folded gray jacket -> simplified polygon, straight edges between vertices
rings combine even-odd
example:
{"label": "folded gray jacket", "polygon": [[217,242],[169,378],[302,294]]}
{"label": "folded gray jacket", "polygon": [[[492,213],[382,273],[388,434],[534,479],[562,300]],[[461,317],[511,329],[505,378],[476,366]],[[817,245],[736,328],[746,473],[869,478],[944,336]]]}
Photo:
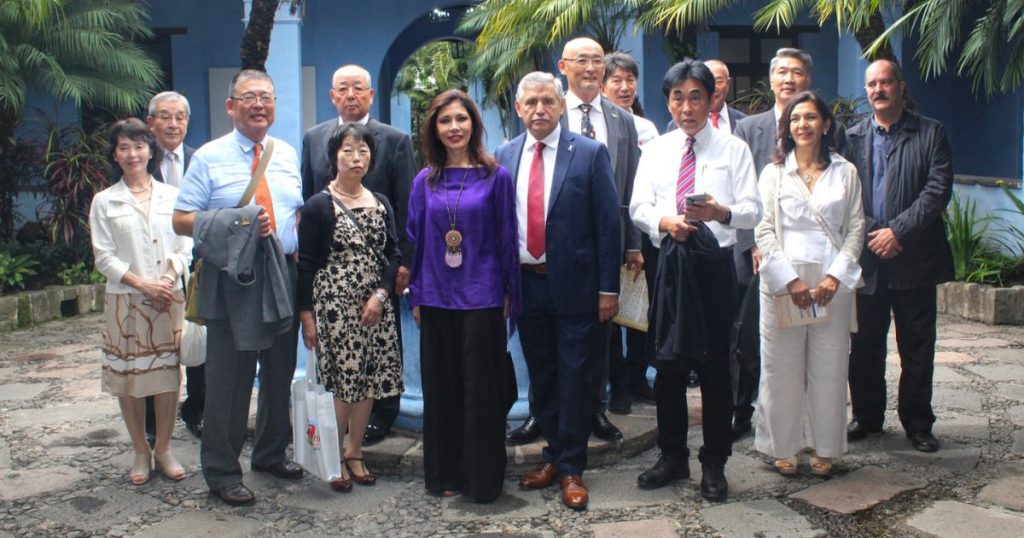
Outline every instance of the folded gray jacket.
{"label": "folded gray jacket", "polygon": [[238,351],[252,351],[266,349],[272,345],[275,336],[290,329],[293,321],[295,280],[294,264],[290,267],[279,240],[274,236],[259,238],[258,206],[247,206],[240,208],[226,208],[197,212],[193,224],[196,256],[203,260],[199,286],[199,317],[209,321],[224,320],[228,322]]}

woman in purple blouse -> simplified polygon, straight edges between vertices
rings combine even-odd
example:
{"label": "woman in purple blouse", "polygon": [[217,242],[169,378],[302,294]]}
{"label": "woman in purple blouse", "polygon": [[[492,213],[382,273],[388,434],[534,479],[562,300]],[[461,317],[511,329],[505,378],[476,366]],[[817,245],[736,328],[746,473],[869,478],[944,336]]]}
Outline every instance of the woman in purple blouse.
{"label": "woman in purple blouse", "polygon": [[422,145],[428,166],[415,177],[409,200],[407,236],[416,247],[409,286],[409,301],[421,330],[421,368],[424,405],[424,471],[427,491],[446,496],[462,493],[478,502],[492,502],[501,495],[506,459],[504,440],[506,416],[516,396],[514,370],[506,349],[506,319],[514,323],[519,303],[518,243],[513,178],[483,147],[484,130],[477,106],[465,92],[450,89],[434,98],[423,123]]}

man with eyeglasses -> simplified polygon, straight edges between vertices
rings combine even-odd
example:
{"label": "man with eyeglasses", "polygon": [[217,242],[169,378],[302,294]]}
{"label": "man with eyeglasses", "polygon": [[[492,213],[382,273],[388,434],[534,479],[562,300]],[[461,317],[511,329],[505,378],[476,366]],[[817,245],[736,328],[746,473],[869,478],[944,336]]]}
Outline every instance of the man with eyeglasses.
{"label": "man with eyeglasses", "polygon": [[[298,212],[303,204],[297,152],[283,140],[267,136],[275,117],[274,83],[265,72],[244,69],[233,77],[225,107],[234,124],[234,131],[202,146],[194,155],[182,182],[173,217],[175,232],[193,237],[197,222],[215,221],[218,210],[231,210],[237,206],[264,160],[265,173],[256,180],[251,205],[260,206],[259,214],[250,222],[247,215],[240,216],[223,235],[230,233],[246,236],[246,230],[259,225],[257,260],[283,253],[283,264],[255,264],[247,282],[243,285],[241,271],[237,279],[204,259],[200,277],[199,314],[207,324],[206,382],[216,390],[207,392],[201,448],[202,473],[213,495],[230,505],[246,505],[256,501],[252,492],[242,482],[242,470],[238,460],[244,444],[253,383],[258,364],[260,382],[255,433],[252,446],[251,469],[285,479],[301,479],[303,472],[297,464],[286,459],[286,449],[290,440],[290,385],[296,364],[297,334],[294,313]],[[212,231],[205,239],[216,241]]]}
{"label": "man with eyeglasses", "polygon": [[[166,91],[157,94],[151,100],[148,107],[147,124],[164,152],[164,158],[153,174],[156,180],[178,187],[196,149],[182,142],[187,134],[190,115],[189,101],[180,93],[173,91]],[[187,430],[197,437],[201,437],[205,392],[205,365],[185,368],[187,399],[181,404],[180,414]],[[152,397],[146,397],[147,418],[146,422],[147,438],[155,433]]]}
{"label": "man with eyeglasses", "polygon": [[[332,178],[330,174],[332,156],[328,155],[327,144],[334,131],[344,123],[358,122],[368,126],[375,143],[374,165],[363,181],[367,189],[385,195],[394,207],[402,260],[392,300],[398,312],[400,298],[408,283],[409,273],[408,265],[412,259],[412,245],[405,236],[409,194],[413,178],[417,173],[410,135],[370,117],[370,110],[374,96],[370,74],[365,68],[357,65],[346,65],[337,69],[333,75],[330,97],[339,115],[310,128],[303,137],[301,163],[304,200],[309,198],[314,194],[323,190]],[[399,413],[400,395],[375,401],[364,439],[364,445],[371,445],[385,439]],[[399,340],[401,343],[401,330],[399,325]]]}
{"label": "man with eyeglasses", "polygon": [[[598,141],[606,146],[612,164],[619,202],[619,213],[624,261],[638,273],[643,267],[643,259],[640,253],[640,235],[628,218],[628,206],[640,153],[637,131],[631,114],[601,95],[601,91],[605,70],[604,50],[595,40],[583,37],[571,40],[565,44],[558,66],[560,72],[566,76],[569,90],[565,96],[565,111],[560,120],[562,128]],[[621,431],[609,421],[605,413],[607,396],[609,344],[613,334],[621,335],[620,331],[612,331],[613,323],[608,321],[596,325],[591,343],[592,347],[591,368],[591,392],[592,402],[591,429],[595,436],[606,441],[614,441],[622,438]],[[528,429],[538,430],[533,414],[520,428],[509,433],[508,438],[512,443],[535,439],[539,432],[522,431]]]}

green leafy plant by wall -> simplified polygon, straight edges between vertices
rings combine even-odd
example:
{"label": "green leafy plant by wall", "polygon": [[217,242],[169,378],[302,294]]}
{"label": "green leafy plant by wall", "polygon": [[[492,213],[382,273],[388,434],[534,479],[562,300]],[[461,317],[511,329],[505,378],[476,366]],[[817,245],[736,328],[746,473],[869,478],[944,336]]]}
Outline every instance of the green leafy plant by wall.
{"label": "green leafy plant by wall", "polygon": [[0,292],[6,292],[16,287],[24,289],[26,277],[31,276],[36,274],[37,261],[27,254],[13,255],[9,252],[5,251],[0,251]]}

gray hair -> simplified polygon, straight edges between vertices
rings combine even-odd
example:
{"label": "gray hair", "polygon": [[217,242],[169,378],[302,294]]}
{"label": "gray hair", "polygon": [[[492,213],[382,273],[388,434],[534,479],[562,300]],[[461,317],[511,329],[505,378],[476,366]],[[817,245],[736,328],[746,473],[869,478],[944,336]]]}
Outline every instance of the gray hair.
{"label": "gray hair", "polygon": [[368,70],[361,66],[356,64],[349,64],[340,67],[333,73],[332,78],[332,87],[335,80],[343,70],[347,70],[352,69],[359,71],[366,79],[368,87],[372,87],[372,79],[370,74]]}
{"label": "gray hair", "polygon": [[769,74],[773,73],[777,67],[779,62],[783,58],[794,58],[800,61],[803,65],[804,69],[809,76],[813,70],[813,62],[810,54],[800,49],[794,48],[779,48],[770,62]]}
{"label": "gray hair", "polygon": [[522,97],[527,86],[545,86],[550,85],[554,87],[556,95],[560,101],[564,98],[564,91],[562,87],[560,79],[555,78],[552,74],[546,72],[537,71],[526,74],[520,81],[517,87],[515,98],[518,102]]}
{"label": "gray hair", "polygon": [[175,91],[165,91],[157,94],[150,100],[148,107],[148,116],[155,117],[158,105],[161,103],[169,101],[179,101],[183,103],[186,111],[186,116],[190,117],[191,114],[189,102],[185,96]]}
{"label": "gray hair", "polygon": [[244,69],[241,70],[233,76],[229,86],[228,93],[229,98],[234,96],[234,92],[238,85],[249,80],[264,80],[268,82],[273,89],[274,85],[272,78],[265,72],[253,69]]}

